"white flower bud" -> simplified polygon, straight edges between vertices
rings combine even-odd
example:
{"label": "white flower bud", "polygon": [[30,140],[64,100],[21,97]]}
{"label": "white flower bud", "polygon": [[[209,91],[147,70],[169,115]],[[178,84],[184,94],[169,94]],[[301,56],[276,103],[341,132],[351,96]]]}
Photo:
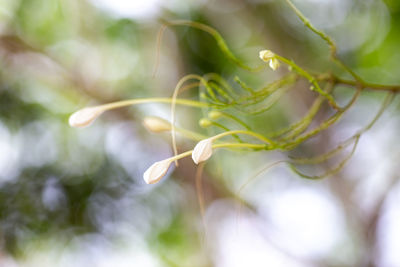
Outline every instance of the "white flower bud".
{"label": "white flower bud", "polygon": [[210,158],[213,152],[212,147],[213,140],[212,138],[208,138],[201,141],[196,145],[192,153],[192,158],[195,164],[199,164],[201,162],[205,161]]}
{"label": "white flower bud", "polygon": [[145,117],[143,121],[143,124],[145,128],[151,132],[157,133],[161,132],[170,131],[171,129],[171,124],[167,121],[161,118],[157,117]]}
{"label": "white flower bud", "polygon": [[99,107],[88,107],[77,111],[70,116],[69,119],[69,125],[72,127],[84,127],[88,126],[99,116],[104,112],[104,111],[105,110]]}
{"label": "white flower bud", "polygon": [[143,175],[144,181],[148,184],[152,184],[156,183],[161,180],[160,179],[164,177],[168,170],[172,162],[170,159],[160,161],[156,162],[149,167],[144,173]]}

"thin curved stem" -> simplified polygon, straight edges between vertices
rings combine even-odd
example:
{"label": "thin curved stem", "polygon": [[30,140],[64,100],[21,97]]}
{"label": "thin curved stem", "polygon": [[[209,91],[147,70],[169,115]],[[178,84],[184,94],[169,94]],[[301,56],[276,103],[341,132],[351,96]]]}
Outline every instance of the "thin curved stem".
{"label": "thin curved stem", "polygon": [[362,78],[353,71],[340,60],[337,56],[337,48],[335,43],[332,38],[323,32],[324,31],[319,30],[311,24],[311,23],[302,13],[292,2],[291,0],[286,0],[286,1],[290,7],[304,24],[304,25],[319,36],[325,41],[326,41],[330,49],[330,56],[332,60],[346,71],[356,80],[360,82],[363,82]]}
{"label": "thin curved stem", "polygon": [[[257,67],[250,67],[245,64],[241,61],[233,54],[220,34],[220,33],[213,28],[207,25],[200,23],[191,21],[181,20],[177,20],[173,21],[169,21],[165,22],[165,25],[170,26],[189,26],[203,31],[208,33],[216,40],[217,44],[226,57],[236,64],[238,66],[246,70],[255,72],[261,70],[265,67],[264,64]],[[162,36],[162,35],[162,31],[160,35],[160,41]]]}
{"label": "thin curved stem", "polygon": [[[301,120],[282,130],[277,132],[274,136],[276,137],[284,135],[285,136],[278,139],[283,140],[290,140],[296,137],[305,131],[309,126],[318,112],[325,99],[324,97],[320,96],[318,96],[314,101],[311,107],[308,112]],[[332,91],[334,84],[328,83],[326,87],[326,91],[329,93]]]}
{"label": "thin curved stem", "polygon": [[[220,128],[227,132],[230,132],[231,130],[225,126],[217,122],[213,121],[210,120],[210,123],[215,126]],[[238,142],[243,143],[243,142],[237,134],[232,134],[232,137],[235,138]]]}
{"label": "thin curved stem", "polygon": [[[241,148],[258,149],[262,149],[266,146],[262,144],[244,143],[219,143],[217,144],[213,144],[212,147],[213,149],[222,148]],[[194,150],[189,150],[187,151],[182,153],[167,159],[167,160],[172,161],[178,160],[188,156],[192,155],[193,151]]]}
{"label": "thin curved stem", "polygon": [[324,97],[328,100],[332,107],[338,110],[340,109],[333,97],[328,93],[322,90],[319,85],[316,78],[309,73],[305,70],[300,67],[292,61],[278,55],[275,55],[275,57],[286,64],[290,66],[297,72],[302,76],[306,78],[314,87],[312,90],[314,90]]}
{"label": "thin curved stem", "polygon": [[317,180],[325,178],[325,177],[333,175],[339,172],[346,164],[352,157],[357,147],[359,140],[360,136],[356,136],[354,144],[352,149],[350,152],[337,166],[332,169],[327,170],[325,173],[318,175],[308,175],[301,172],[292,164],[294,163],[288,162],[288,163],[291,170],[301,177],[306,179]]}
{"label": "thin curved stem", "polygon": [[336,122],[341,119],[341,118],[344,114],[355,102],[358,98],[361,92],[361,88],[359,88],[353,96],[347,105],[339,111],[323,122],[316,128],[298,137],[293,141],[287,143],[281,144],[279,148],[285,150],[291,150],[291,149],[319,133],[320,132],[326,129],[332,125]]}
{"label": "thin curved stem", "polygon": [[[175,125],[176,101],[179,93],[187,89],[193,88],[195,87],[188,85],[190,86],[183,87],[183,84],[188,81],[194,79],[199,81],[199,84],[205,86],[211,94],[212,99],[216,101],[218,101],[213,93],[212,88],[210,88],[207,82],[207,80],[200,76],[195,74],[189,74],[180,79],[175,88],[172,96],[171,109],[171,132],[172,144],[174,155],[178,154],[176,142]],[[176,160],[174,165],[178,166],[178,162]]]}
{"label": "thin curved stem", "polygon": [[252,131],[244,130],[231,130],[233,131],[229,131],[221,133],[212,137],[209,138],[212,138],[214,140],[221,138],[225,136],[237,134],[243,134],[247,135],[252,136],[270,145],[273,145],[274,143],[273,141],[259,134]]}
{"label": "thin curved stem", "polygon": [[362,81],[361,83],[359,81],[355,81],[343,79],[334,75],[330,75],[329,79],[331,79],[337,83],[338,84],[347,85],[351,87],[355,87],[360,85],[360,83],[364,89],[369,89],[379,91],[399,92],[400,92],[400,85],[386,85],[371,83],[366,82]]}
{"label": "thin curved stem", "polygon": [[264,149],[265,147],[265,145],[264,144],[260,144],[244,143],[223,143],[219,144],[215,144],[211,146],[214,148],[243,148],[260,149]]}
{"label": "thin curved stem", "polygon": [[[105,111],[128,106],[140,104],[153,103],[167,103],[169,104],[173,102],[173,98],[139,98],[141,99],[136,99],[126,100],[115,102],[110,103],[97,106]],[[201,108],[206,107],[210,107],[211,105],[207,103],[193,100],[181,99],[176,99],[175,103],[184,106],[196,107]]]}
{"label": "thin curved stem", "polygon": [[251,131],[251,129],[249,125],[248,125],[243,121],[235,116],[225,112],[221,112],[222,116],[225,117],[226,117],[236,122],[245,128],[249,131]]}
{"label": "thin curved stem", "polygon": [[[175,120],[176,102],[178,94],[181,88],[185,82],[191,79],[198,78],[198,76],[196,75],[187,75],[180,80],[176,86],[173,93],[171,105],[171,130],[172,144],[174,155],[175,156],[178,154],[176,142],[175,127]],[[178,166],[178,161],[176,160],[174,165]]]}
{"label": "thin curved stem", "polygon": [[355,135],[342,142],[335,148],[323,154],[314,157],[306,158],[300,158],[288,157],[290,158],[292,163],[304,165],[317,164],[324,162],[328,160],[336,155],[351,144],[352,144],[352,141],[360,137],[358,136],[360,135]]}

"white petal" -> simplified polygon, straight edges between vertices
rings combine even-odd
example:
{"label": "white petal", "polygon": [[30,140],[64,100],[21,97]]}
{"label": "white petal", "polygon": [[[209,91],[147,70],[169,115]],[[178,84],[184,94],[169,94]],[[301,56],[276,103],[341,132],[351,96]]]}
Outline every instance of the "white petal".
{"label": "white petal", "polygon": [[272,51],[268,50],[263,50],[259,52],[259,55],[260,59],[261,59],[266,62],[275,57],[275,55]]}
{"label": "white petal", "polygon": [[201,162],[205,161],[210,158],[213,152],[212,149],[212,144],[213,140],[210,138],[200,141],[197,145],[196,145],[192,153],[192,158],[195,163],[195,164],[199,164]]}
{"label": "white petal", "polygon": [[164,177],[167,172],[172,161],[168,159],[166,160],[156,162],[147,169],[143,175],[144,181],[148,184],[152,184],[156,183],[163,177]]}
{"label": "white petal", "polygon": [[87,107],[89,108],[84,108],[72,114],[69,118],[69,125],[72,127],[85,127],[90,125],[98,116],[102,114],[104,110],[102,108],[96,107]]}
{"label": "white petal", "polygon": [[270,60],[269,65],[271,68],[271,69],[276,70],[280,65],[279,60],[278,60],[275,58],[274,58]]}

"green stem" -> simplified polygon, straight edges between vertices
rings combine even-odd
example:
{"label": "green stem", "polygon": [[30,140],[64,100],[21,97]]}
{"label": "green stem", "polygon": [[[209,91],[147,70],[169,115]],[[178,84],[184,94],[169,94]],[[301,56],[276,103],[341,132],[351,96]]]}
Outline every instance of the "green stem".
{"label": "green stem", "polygon": [[265,147],[265,145],[264,144],[260,144],[242,143],[224,143],[220,144],[216,144],[211,146],[214,148],[245,148],[260,149],[264,149]]}
{"label": "green stem", "polygon": [[265,65],[264,64],[257,67],[250,67],[243,63],[233,54],[220,34],[213,28],[207,25],[200,23],[191,21],[181,20],[177,20],[173,21],[169,21],[165,23],[166,25],[171,26],[189,26],[193,28],[196,28],[203,31],[208,33],[216,40],[217,44],[221,50],[225,55],[228,58],[238,66],[246,70],[255,72],[259,71],[265,67]]}
{"label": "green stem", "polygon": [[[299,122],[295,123],[291,126],[289,126],[289,131],[284,132],[285,136],[279,139],[284,140],[290,140],[296,137],[305,131],[309,126],[320,109],[321,106],[324,101],[324,97],[320,96],[316,98],[313,104],[306,115]],[[325,91],[329,93],[332,91],[334,85],[330,83],[327,83]]]}
{"label": "green stem", "polygon": [[235,116],[225,112],[221,112],[222,116],[229,118],[234,121],[241,125],[245,128],[250,131],[251,129],[247,124]]}
{"label": "green stem", "polygon": [[251,95],[255,93],[255,91],[250,87],[242,81],[240,79],[238,76],[235,76],[234,79],[235,82],[239,84],[240,87],[250,93]]}
{"label": "green stem", "polygon": [[338,110],[340,109],[333,97],[328,93],[322,90],[319,85],[316,78],[306,71],[300,67],[292,61],[278,55],[275,55],[276,58],[281,61],[290,66],[297,72],[302,76],[306,78],[314,87],[313,91],[314,90],[317,91],[320,95],[324,96],[330,103],[332,107]]}
{"label": "green stem", "polygon": [[303,23],[308,28],[319,36],[325,41],[326,41],[330,49],[330,56],[332,60],[346,71],[356,80],[360,82],[362,82],[362,80],[360,76],[359,76],[354,72],[340,60],[337,56],[337,48],[335,43],[332,38],[323,32],[314,27],[311,23],[302,13],[292,2],[291,0],[286,0],[286,1],[291,8],[296,14]]}
{"label": "green stem", "polygon": [[306,179],[317,180],[325,178],[325,177],[333,175],[339,172],[346,164],[351,158],[353,155],[357,147],[360,136],[355,137],[355,142],[352,149],[348,155],[335,167],[332,169],[327,170],[325,173],[318,175],[308,175],[301,172],[295,167],[292,163],[288,162],[290,169],[294,172],[301,177]]}
{"label": "green stem", "polygon": [[376,84],[372,83],[355,81],[343,79],[336,76],[330,75],[332,76],[328,78],[334,80],[337,84],[348,85],[352,87],[360,86],[360,85],[364,88],[378,91],[382,91],[399,92],[400,90],[400,85],[386,85]]}
{"label": "green stem", "polygon": [[179,127],[175,127],[176,132],[187,138],[197,141],[200,141],[207,138],[207,137],[201,134],[199,134],[195,132],[185,129]]}
{"label": "green stem", "polygon": [[214,140],[221,138],[225,136],[237,134],[243,134],[247,135],[252,136],[266,143],[271,145],[275,143],[273,141],[268,139],[261,135],[252,131],[244,130],[231,130],[233,131],[229,131],[221,133],[212,137],[210,137]]}
{"label": "green stem", "polygon": [[187,151],[172,157],[167,160],[170,160],[172,163],[172,161],[176,161],[183,158],[191,155],[193,151],[194,150],[191,150]]}
{"label": "green stem", "polygon": [[[295,164],[308,165],[313,165],[318,164],[324,162],[328,160],[336,155],[351,144],[352,144],[353,140],[357,140],[360,136],[361,135],[356,135],[349,138],[342,142],[335,148],[323,154],[316,156],[308,158],[300,158],[288,157],[291,159],[291,163]],[[353,146],[355,145],[353,142]]]}
{"label": "green stem", "polygon": [[[212,88],[209,87],[207,81],[202,77],[198,75],[194,74],[189,74],[179,80],[174,90],[171,103],[171,131],[172,145],[174,153],[174,156],[178,154],[176,142],[175,129],[175,121],[176,103],[178,95],[183,88],[184,90],[183,84],[188,81],[194,79],[199,80],[200,84],[206,87],[207,91],[210,93],[212,98],[216,101],[218,101],[213,93]],[[178,166],[178,162],[176,160],[175,165]]]}
{"label": "green stem", "polygon": [[[210,120],[211,124],[224,130],[227,132],[230,132],[231,130],[223,125],[217,122],[213,121]],[[237,134],[232,134],[232,135],[238,142],[243,143],[243,142]]]}
{"label": "green stem", "polygon": [[[263,144],[242,143],[241,143],[222,143],[218,144],[213,144],[212,147],[213,149],[220,148],[246,148],[257,149],[261,149],[265,148],[265,145]],[[190,151],[187,151],[177,155],[170,158],[168,158],[168,160],[173,161],[175,161],[191,155],[192,155],[193,150],[188,150]]]}
{"label": "green stem", "polygon": [[[170,98],[139,98],[141,99],[136,99],[126,100],[110,103],[97,106],[105,111],[128,106],[133,105],[151,103],[172,103],[174,99]],[[211,105],[207,103],[192,100],[182,99],[176,99],[176,104],[187,106],[202,108],[203,107],[210,107]]]}
{"label": "green stem", "polygon": [[281,144],[280,149],[286,150],[290,150],[292,149],[301,143],[305,141],[314,136],[320,132],[326,129],[332,125],[339,120],[344,114],[355,102],[358,98],[361,92],[361,89],[358,89],[349,102],[346,106],[339,111],[323,122],[316,128],[296,138],[294,141],[286,143]]}
{"label": "green stem", "polygon": [[324,40],[326,41],[331,48],[332,50],[336,50],[336,46],[333,40],[327,35],[323,32],[315,28],[311,23],[301,12],[291,1],[292,0],[286,0],[286,1],[291,8],[296,14],[299,18],[304,24],[307,27],[312,31],[318,35]]}

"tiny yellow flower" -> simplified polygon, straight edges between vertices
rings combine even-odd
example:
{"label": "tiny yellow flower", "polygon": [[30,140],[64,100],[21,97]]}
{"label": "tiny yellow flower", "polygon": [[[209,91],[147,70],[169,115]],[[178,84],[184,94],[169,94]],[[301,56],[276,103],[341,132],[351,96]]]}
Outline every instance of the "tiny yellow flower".
{"label": "tiny yellow flower", "polygon": [[276,70],[280,65],[279,61],[276,57],[275,53],[269,50],[263,50],[259,52],[259,57],[265,62],[269,62],[269,65],[271,69]]}

